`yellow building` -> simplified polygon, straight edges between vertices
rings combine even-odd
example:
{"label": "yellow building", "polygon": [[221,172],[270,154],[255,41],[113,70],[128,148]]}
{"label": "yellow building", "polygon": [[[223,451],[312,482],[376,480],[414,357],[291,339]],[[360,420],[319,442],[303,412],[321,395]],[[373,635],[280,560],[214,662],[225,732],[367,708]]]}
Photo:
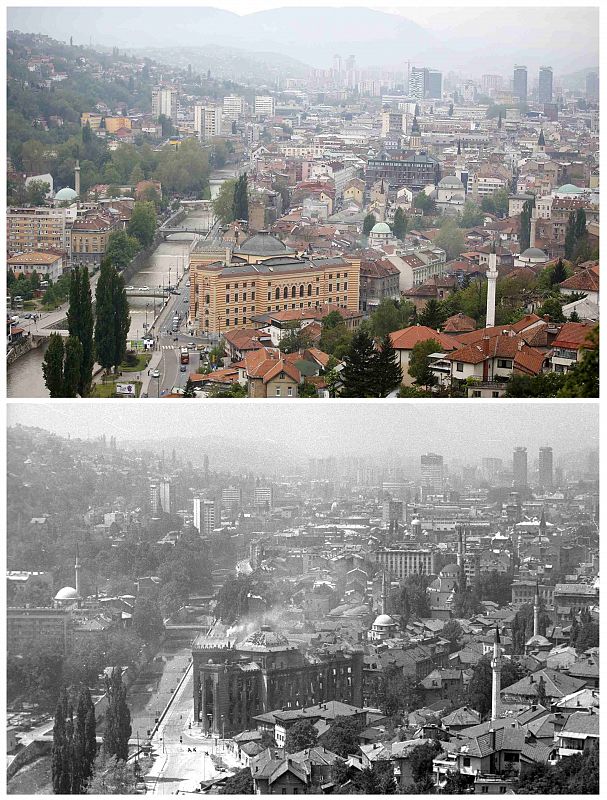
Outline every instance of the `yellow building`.
{"label": "yellow building", "polygon": [[107,244],[110,233],[114,230],[115,226],[114,222],[101,214],[93,212],[75,221],[72,226],[71,235],[72,262],[94,266],[99,266],[107,248]]}
{"label": "yellow building", "polygon": [[260,232],[249,238],[226,259],[218,260],[215,254],[193,253],[190,262],[190,321],[195,329],[218,334],[249,325],[252,317],[272,311],[320,307],[331,304],[357,312],[359,304],[360,259],[337,257],[314,258],[298,256],[278,239],[266,232]]}
{"label": "yellow building", "polygon": [[122,116],[118,116],[114,117],[105,117],[105,128],[108,133],[114,133],[122,128],[131,129],[131,122],[130,118]]}
{"label": "yellow building", "polygon": [[11,254],[30,252],[37,250],[49,250],[69,251],[69,233],[66,223],[66,209],[60,208],[44,207],[8,207],[7,212],[7,251]]}
{"label": "yellow building", "polygon": [[81,112],[81,127],[85,127],[88,121],[90,126],[91,130],[98,131],[101,125],[102,117],[101,113],[89,112]]}

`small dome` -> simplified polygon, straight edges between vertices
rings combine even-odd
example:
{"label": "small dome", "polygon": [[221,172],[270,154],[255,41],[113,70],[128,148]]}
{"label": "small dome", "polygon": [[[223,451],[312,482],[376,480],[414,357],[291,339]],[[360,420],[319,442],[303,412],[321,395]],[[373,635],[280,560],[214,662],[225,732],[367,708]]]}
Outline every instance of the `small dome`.
{"label": "small dome", "polygon": [[67,586],[59,590],[55,596],[55,600],[73,600],[80,599],[76,591],[73,587]]}
{"label": "small dome", "polygon": [[538,248],[531,247],[528,248],[520,254],[520,258],[531,259],[540,259],[547,260],[547,257],[544,251]]}
{"label": "small dome", "polygon": [[526,646],[551,646],[551,642],[544,636],[539,634],[533,636],[526,642]]}
{"label": "small dome", "polygon": [[442,574],[446,574],[452,572],[459,572],[459,566],[455,563],[450,563],[442,568],[441,573]]}
{"label": "small dome", "polygon": [[375,626],[380,626],[395,625],[394,621],[389,615],[385,614],[378,615],[373,624]]}
{"label": "small dome", "polygon": [[447,176],[438,183],[438,187],[442,188],[446,188],[464,190],[464,186],[462,182],[455,176]]}
{"label": "small dome", "polygon": [[573,184],[568,183],[563,185],[556,190],[559,193],[567,193],[571,194],[580,193],[581,191],[580,187]]}
{"label": "small dome", "polygon": [[76,199],[78,195],[75,190],[69,187],[64,187],[55,194],[55,200],[62,201],[70,201]]}
{"label": "small dome", "polygon": [[244,641],[238,645],[238,650],[252,650],[256,651],[271,650],[282,650],[290,647],[288,639],[278,632],[263,628],[246,637]]}
{"label": "small dome", "polygon": [[371,233],[391,234],[391,231],[389,225],[383,222],[378,222],[372,227]]}

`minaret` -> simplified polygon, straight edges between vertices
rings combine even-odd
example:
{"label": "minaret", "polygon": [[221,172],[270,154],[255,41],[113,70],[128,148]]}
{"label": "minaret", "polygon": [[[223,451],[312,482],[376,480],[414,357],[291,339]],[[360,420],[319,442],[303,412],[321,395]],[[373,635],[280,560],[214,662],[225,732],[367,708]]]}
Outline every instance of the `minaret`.
{"label": "minaret", "polygon": [[387,602],[386,579],[386,574],[383,570],[382,577],[382,583],[381,606],[381,615],[387,615]]}
{"label": "minaret", "polygon": [[74,182],[75,180],[74,189],[78,197],[80,194],[80,169],[79,160],[76,160],[75,168],[74,169],[75,175]]}
{"label": "minaret", "polygon": [[461,569],[463,562],[463,552],[462,531],[461,526],[458,526],[458,535],[457,558],[457,566]]}
{"label": "minaret", "polygon": [[76,546],[75,577],[75,588],[78,598],[80,598],[80,577],[79,573],[80,571],[79,554],[78,543]]}
{"label": "minaret", "polygon": [[498,626],[496,624],[493,657],[491,662],[492,674],[492,701],[491,720],[499,719],[500,713],[501,672],[503,664]]}
{"label": "minaret", "polygon": [[536,637],[539,635],[539,614],[540,610],[539,595],[539,587],[537,579],[536,581],[536,589],[534,598],[533,615],[533,636]]}
{"label": "minaret", "polygon": [[498,276],[497,265],[497,257],[494,240],[491,247],[491,251],[489,257],[489,268],[486,273],[487,281],[488,279],[487,298],[486,325],[487,328],[495,326],[496,289],[496,284]]}
{"label": "minaret", "polygon": [[529,247],[536,247],[536,229],[538,216],[538,212],[535,206],[534,206],[531,213],[530,226],[530,236]]}

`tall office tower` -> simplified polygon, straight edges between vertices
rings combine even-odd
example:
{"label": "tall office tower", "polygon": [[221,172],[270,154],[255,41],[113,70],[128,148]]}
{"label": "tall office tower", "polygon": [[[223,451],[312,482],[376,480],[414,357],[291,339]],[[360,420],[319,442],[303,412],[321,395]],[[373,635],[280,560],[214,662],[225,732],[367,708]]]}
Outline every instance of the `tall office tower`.
{"label": "tall office tower", "polygon": [[333,57],[333,71],[335,79],[340,77],[342,72],[342,56],[336,53]]}
{"label": "tall office tower", "polygon": [[197,528],[201,536],[210,536],[215,528],[220,522],[220,513],[219,504],[213,500],[204,500],[196,497],[193,501],[193,523],[195,528]]}
{"label": "tall office tower", "polygon": [[442,98],[442,74],[439,70],[429,69],[427,71],[427,85],[425,95],[427,98],[438,99]]}
{"label": "tall office tower", "polygon": [[160,509],[160,491],[158,483],[151,483],[149,489],[149,498],[152,515],[153,517],[157,517],[159,513]]}
{"label": "tall office tower", "polygon": [[409,96],[417,100],[423,100],[426,86],[426,71],[424,68],[412,67],[409,79]]}
{"label": "tall office tower", "polygon": [[513,94],[522,102],[526,102],[527,98],[527,67],[525,66],[516,65],[514,68],[513,79]]}
{"label": "tall office tower", "polygon": [[599,76],[597,72],[589,72],[586,77],[586,100],[599,100]]}
{"label": "tall office tower", "polygon": [[503,83],[503,79],[501,75],[486,74],[481,77],[481,86],[484,93],[489,93],[493,91],[499,91],[502,87]]}
{"label": "tall office tower", "polygon": [[425,494],[440,494],[443,490],[443,482],[444,478],[443,471],[443,456],[430,453],[421,456],[421,486]]}
{"label": "tall office tower", "polygon": [[152,113],[154,117],[159,117],[161,114],[175,121],[177,117],[178,97],[178,91],[175,87],[167,86],[157,86],[152,89]]}
{"label": "tall office tower", "polygon": [[522,487],[527,485],[527,451],[525,447],[516,447],[513,452],[513,485]]}
{"label": "tall office tower", "polygon": [[382,519],[383,523],[386,527],[390,527],[395,523],[401,523],[404,519],[404,514],[403,509],[404,505],[401,500],[395,500],[389,499],[383,501],[382,512]]}
{"label": "tall office tower", "polygon": [[236,96],[227,96],[223,98],[223,115],[226,119],[233,120],[237,120],[244,112],[244,101],[242,97]]}
{"label": "tall office tower", "polygon": [[257,486],[254,491],[254,504],[257,508],[270,510],[273,506],[273,487],[269,486]]}
{"label": "tall office tower", "polygon": [[538,477],[540,486],[545,489],[553,488],[553,452],[551,447],[542,447],[539,451],[539,473]]}
{"label": "tall office tower", "polygon": [[255,96],[254,107],[254,112],[255,116],[266,117],[273,117],[275,114],[275,101],[273,96]]}
{"label": "tall office tower", "polygon": [[354,55],[349,55],[346,61],[346,83],[348,88],[353,89],[356,84],[356,59]]}
{"label": "tall office tower", "polygon": [[194,127],[200,139],[205,140],[221,135],[222,129],[222,108],[217,105],[196,105],[194,109]]}
{"label": "tall office tower", "polygon": [[175,488],[169,481],[165,480],[159,483],[158,490],[160,506],[165,513],[170,514],[175,512]]}
{"label": "tall office tower", "polygon": [[539,73],[538,96],[539,103],[551,103],[553,94],[553,72],[552,67],[540,67]]}

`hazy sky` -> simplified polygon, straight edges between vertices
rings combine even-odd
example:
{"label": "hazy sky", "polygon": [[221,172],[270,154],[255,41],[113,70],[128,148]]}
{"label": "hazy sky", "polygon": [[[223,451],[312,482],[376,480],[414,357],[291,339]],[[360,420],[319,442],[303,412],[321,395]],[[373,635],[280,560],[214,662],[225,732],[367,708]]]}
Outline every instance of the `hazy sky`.
{"label": "hazy sky", "polygon": [[437,401],[326,403],[316,400],[279,403],[265,401],[189,402],[101,403],[12,403],[8,405],[8,425],[19,423],[81,438],[116,435],[117,439],[188,437],[199,440],[208,437],[220,437],[241,443],[244,449],[254,443],[258,447],[265,439],[272,449],[301,455],[378,454],[385,450],[413,455],[433,450],[452,458],[510,455],[513,446],[522,445],[536,452],[541,445],[553,446],[555,455],[598,447],[598,404],[593,402],[513,402]]}

